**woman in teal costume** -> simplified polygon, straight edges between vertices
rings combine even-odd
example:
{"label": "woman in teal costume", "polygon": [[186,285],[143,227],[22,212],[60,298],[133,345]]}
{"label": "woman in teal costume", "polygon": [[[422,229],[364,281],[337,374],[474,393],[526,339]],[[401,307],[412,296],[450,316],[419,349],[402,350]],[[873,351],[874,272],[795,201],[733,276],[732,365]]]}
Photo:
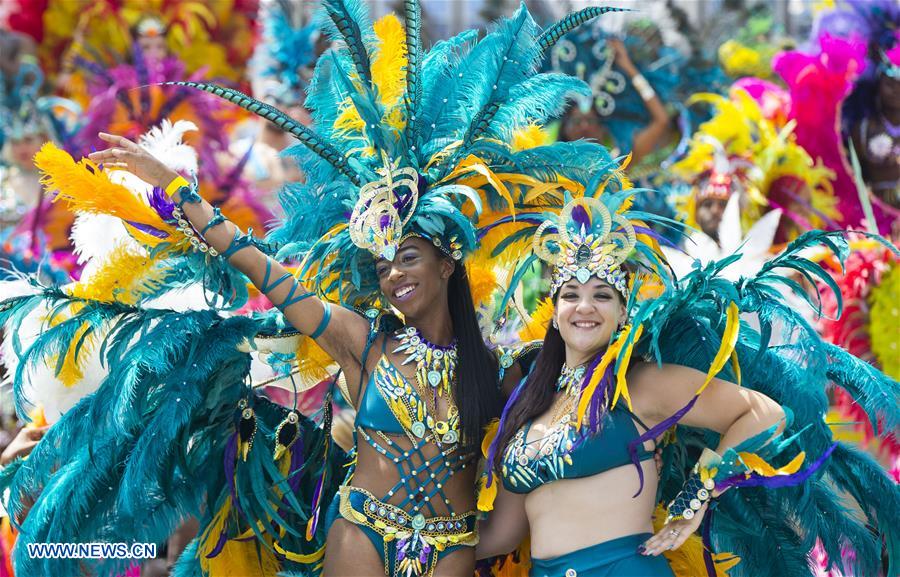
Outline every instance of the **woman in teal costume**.
{"label": "woman in teal costume", "polygon": [[[839,348],[828,348],[800,317],[782,305],[770,286],[786,281],[771,271],[781,265],[825,278],[828,274],[795,253],[819,241],[843,254],[847,247],[838,233],[808,233],[755,277],[733,284],[715,276],[731,259],[699,269],[678,286],[672,284],[648,223],[654,216],[630,210],[629,193],[607,190],[610,173],[589,183],[586,196],[573,199],[560,211],[547,211],[531,222],[537,228],[531,251],[551,265],[552,322],[535,365],[508,402],[487,458],[493,469],[484,484],[502,483],[493,512],[482,529],[478,557],[488,557],[513,550],[530,531],[531,573],[535,577],[673,576],[672,570],[661,554],[679,549],[701,526],[706,549],[701,566],[686,566],[685,557],[674,561],[682,574],[715,574],[729,569],[740,575],[809,574],[805,556],[817,538],[839,550],[848,530],[860,538],[854,574],[878,575],[883,537],[891,557],[898,543],[891,519],[896,519],[900,494],[877,463],[833,442],[824,420],[824,388],[819,384],[820,399],[810,399],[811,387],[826,380],[847,388],[888,422],[896,422],[898,410],[869,397],[873,391],[896,399],[897,383]],[[766,333],[773,318],[782,318],[798,332],[786,346],[803,346],[791,354],[767,344],[738,320],[741,309],[759,313]],[[829,495],[833,484],[852,494],[878,533],[873,535],[834,499],[800,500],[798,493]],[[658,484],[651,453],[665,436],[664,467]],[[702,454],[685,476],[685,454],[674,455],[689,445]],[[844,366],[821,374],[806,370],[824,360]],[[785,548],[784,558],[773,561],[766,551],[774,545]],[[780,538],[779,542],[744,537],[749,531]],[[712,546],[741,556],[742,560],[712,554]],[[653,516],[667,517],[654,534]],[[642,288],[657,296],[639,298]],[[668,511],[654,511],[661,500]],[[803,539],[795,545],[791,531]],[[818,359],[817,346],[828,356]],[[663,435],[676,425],[675,435]]]}

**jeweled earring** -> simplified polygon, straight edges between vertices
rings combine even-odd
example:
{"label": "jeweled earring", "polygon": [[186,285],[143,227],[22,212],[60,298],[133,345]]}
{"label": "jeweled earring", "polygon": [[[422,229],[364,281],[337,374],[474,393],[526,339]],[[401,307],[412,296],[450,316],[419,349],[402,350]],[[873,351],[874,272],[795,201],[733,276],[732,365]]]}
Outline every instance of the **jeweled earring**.
{"label": "jeweled earring", "polygon": [[556,318],[552,319],[551,323],[554,329],[559,329],[558,324]]}

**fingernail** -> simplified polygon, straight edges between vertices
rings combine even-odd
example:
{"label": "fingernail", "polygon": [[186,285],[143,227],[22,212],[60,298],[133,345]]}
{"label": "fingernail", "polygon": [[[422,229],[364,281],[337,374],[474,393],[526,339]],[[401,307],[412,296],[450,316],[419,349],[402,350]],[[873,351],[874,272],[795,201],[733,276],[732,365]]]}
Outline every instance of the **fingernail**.
{"label": "fingernail", "polygon": [[646,549],[645,545],[641,544],[643,545],[639,545],[638,549],[637,549],[640,554],[644,554],[646,553]]}

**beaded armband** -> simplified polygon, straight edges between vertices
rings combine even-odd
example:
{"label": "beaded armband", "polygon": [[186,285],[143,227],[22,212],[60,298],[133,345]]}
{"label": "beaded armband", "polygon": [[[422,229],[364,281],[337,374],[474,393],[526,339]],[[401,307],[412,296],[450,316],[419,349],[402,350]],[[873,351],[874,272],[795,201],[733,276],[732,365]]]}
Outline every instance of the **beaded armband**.
{"label": "beaded armband", "polygon": [[198,183],[195,175],[193,184],[189,184],[184,178],[179,176],[166,187],[166,194],[173,195],[175,191],[180,195],[180,200],[172,209],[172,216],[176,222],[176,229],[188,239],[194,251],[203,253],[215,257],[219,255],[218,251],[207,243],[204,238],[205,233],[215,226],[223,223],[227,220],[218,208],[213,209],[213,216],[203,229],[198,233],[183,212],[182,208],[185,203],[194,204],[199,204],[202,200],[198,193]]}
{"label": "beaded armband", "polygon": [[667,523],[675,520],[684,519],[691,520],[702,507],[706,503],[712,499],[712,492],[715,488],[716,465],[721,461],[721,457],[707,447],[680,491],[667,507]]}

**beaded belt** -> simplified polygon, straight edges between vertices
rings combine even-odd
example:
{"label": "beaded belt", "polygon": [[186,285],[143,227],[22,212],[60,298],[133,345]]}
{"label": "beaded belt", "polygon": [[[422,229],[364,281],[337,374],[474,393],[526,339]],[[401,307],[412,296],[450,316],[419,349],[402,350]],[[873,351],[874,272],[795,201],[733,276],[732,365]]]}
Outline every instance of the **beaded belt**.
{"label": "beaded belt", "polygon": [[[465,514],[426,518],[420,513],[412,516],[399,507],[383,502],[364,489],[345,485],[340,487],[340,514],[347,521],[371,529],[383,537],[384,549],[385,575],[431,576],[440,553],[449,547],[462,546],[474,546],[478,543],[477,526],[477,517],[474,511]],[[389,570],[391,545],[396,545],[396,556],[393,573]]]}

